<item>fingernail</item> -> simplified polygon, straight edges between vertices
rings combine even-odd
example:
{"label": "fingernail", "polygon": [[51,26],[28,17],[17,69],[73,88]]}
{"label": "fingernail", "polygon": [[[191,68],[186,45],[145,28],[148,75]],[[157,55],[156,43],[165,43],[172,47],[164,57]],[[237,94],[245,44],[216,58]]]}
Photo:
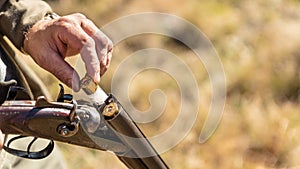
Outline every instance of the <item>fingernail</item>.
{"label": "fingernail", "polygon": [[78,92],[80,89],[80,78],[77,72],[75,71],[74,70],[72,79],[69,80],[69,81],[72,86],[71,86],[73,91]]}
{"label": "fingernail", "polygon": [[97,85],[100,81],[100,72],[98,72],[97,71],[96,76],[94,79],[95,83],[97,83]]}
{"label": "fingernail", "polygon": [[71,80],[73,79],[69,80],[68,79],[67,85],[72,88],[72,90],[76,92],[79,91],[80,87],[79,89],[79,80],[78,83],[75,79]]}

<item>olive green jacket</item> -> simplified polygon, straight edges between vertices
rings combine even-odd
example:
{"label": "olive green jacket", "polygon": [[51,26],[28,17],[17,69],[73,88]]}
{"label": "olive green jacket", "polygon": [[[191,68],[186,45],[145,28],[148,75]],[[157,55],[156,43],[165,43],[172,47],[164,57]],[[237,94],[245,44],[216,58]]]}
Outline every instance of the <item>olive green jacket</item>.
{"label": "olive green jacket", "polygon": [[[40,95],[46,95],[47,91],[42,83],[27,65],[23,63],[11,46],[4,37],[5,35],[19,50],[22,47],[24,39],[24,34],[33,24],[42,19],[47,13],[51,12],[51,9],[47,3],[39,0],[0,0],[0,101],[3,96],[1,95],[3,84],[6,85],[8,81],[14,79],[17,83],[18,86],[24,87],[31,97],[26,99],[32,99]],[[55,148],[55,149],[50,156],[42,160],[31,160],[19,158],[0,150],[0,169],[20,169],[24,168],[39,169],[41,168],[46,169],[64,169],[67,167],[59,150]],[[23,143],[18,142],[18,146],[23,147],[27,146],[25,142]]]}
{"label": "olive green jacket", "polygon": [[[17,81],[17,85],[25,88],[31,98],[27,99],[33,99],[41,95],[50,96],[45,87],[40,80],[29,67],[28,65],[24,64],[22,60],[15,53],[7,42],[3,37],[6,36],[18,49],[22,48],[25,35],[24,35],[27,30],[38,21],[44,18],[45,14],[52,12],[51,8],[46,2],[39,0],[0,0],[0,83],[4,81],[8,81],[13,79]],[[0,90],[0,100],[4,101],[3,100],[5,96],[3,88],[2,89],[2,93]],[[1,83],[0,86],[1,89]]]}
{"label": "olive green jacket", "polygon": [[0,33],[7,36],[19,50],[22,47],[24,39],[24,33],[33,25],[38,21],[42,19],[46,14],[51,12],[52,10],[49,5],[45,2],[40,0],[0,0]]}

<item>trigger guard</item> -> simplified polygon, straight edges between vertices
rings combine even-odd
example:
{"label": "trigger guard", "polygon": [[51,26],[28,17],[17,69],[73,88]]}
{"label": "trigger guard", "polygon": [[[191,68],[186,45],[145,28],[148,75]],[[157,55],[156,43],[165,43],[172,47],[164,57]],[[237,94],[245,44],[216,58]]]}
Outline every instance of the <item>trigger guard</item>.
{"label": "trigger guard", "polygon": [[22,138],[25,136],[20,136],[15,138],[14,138],[10,140],[7,146],[5,146],[4,144],[3,149],[10,154],[20,157],[28,159],[42,159],[50,155],[54,148],[54,141],[52,140],[50,140],[49,144],[43,149],[42,150],[33,152],[20,150],[11,148],[9,146],[10,143],[20,138]]}

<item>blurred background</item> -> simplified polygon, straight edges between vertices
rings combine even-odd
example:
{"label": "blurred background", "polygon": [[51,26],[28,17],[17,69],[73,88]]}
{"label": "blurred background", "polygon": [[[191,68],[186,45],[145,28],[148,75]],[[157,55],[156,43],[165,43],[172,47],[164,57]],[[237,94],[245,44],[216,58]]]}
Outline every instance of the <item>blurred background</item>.
{"label": "blurred background", "polygon": [[[210,81],[205,68],[195,54],[179,42],[166,37],[154,35],[148,35],[133,37],[122,42],[115,46],[112,63],[108,72],[103,76],[101,85],[108,94],[111,90],[111,82],[114,71],[122,60],[132,53],[140,49],[151,48],[155,47],[171,51],[181,58],[189,67],[195,76],[201,97],[198,116],[192,129],[186,137],[175,147],[161,155],[172,169],[239,169],[300,168],[300,102],[300,0],[294,0],[155,0],[149,1],[129,0],[57,0],[48,2],[59,15],[64,15],[76,12],[81,12],[101,27],[117,18],[140,12],[162,12],[176,15],[185,19],[199,28],[211,41],[219,55],[225,71],[227,91],[227,97],[222,120],[213,136],[206,143],[200,144],[198,140],[204,122],[208,112],[212,94]],[[132,81],[129,95],[133,106],[142,111],[150,107],[148,97],[152,90],[158,88],[162,90],[167,97],[167,104],[162,117],[154,122],[140,125],[147,136],[154,136],[172,125],[179,112],[180,94],[173,78],[162,72],[149,70],[137,75]],[[59,143],[70,169],[94,169],[103,168],[118,169],[125,168],[112,153],[100,151]],[[54,98],[58,92],[58,81],[51,75],[36,67],[36,71],[48,86]]]}

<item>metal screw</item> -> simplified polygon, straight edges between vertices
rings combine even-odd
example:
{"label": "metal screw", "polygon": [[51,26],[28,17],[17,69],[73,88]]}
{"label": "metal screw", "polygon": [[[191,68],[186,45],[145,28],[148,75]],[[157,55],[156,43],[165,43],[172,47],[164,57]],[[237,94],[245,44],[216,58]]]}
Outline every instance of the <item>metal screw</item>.
{"label": "metal screw", "polygon": [[82,117],[83,120],[86,121],[89,119],[89,116],[86,112]]}
{"label": "metal screw", "polygon": [[60,130],[60,135],[65,136],[67,136],[69,132],[68,129],[65,128]]}
{"label": "metal screw", "polygon": [[67,137],[69,134],[69,130],[66,125],[67,124],[63,124],[59,125],[57,130],[60,135],[64,137]]}

